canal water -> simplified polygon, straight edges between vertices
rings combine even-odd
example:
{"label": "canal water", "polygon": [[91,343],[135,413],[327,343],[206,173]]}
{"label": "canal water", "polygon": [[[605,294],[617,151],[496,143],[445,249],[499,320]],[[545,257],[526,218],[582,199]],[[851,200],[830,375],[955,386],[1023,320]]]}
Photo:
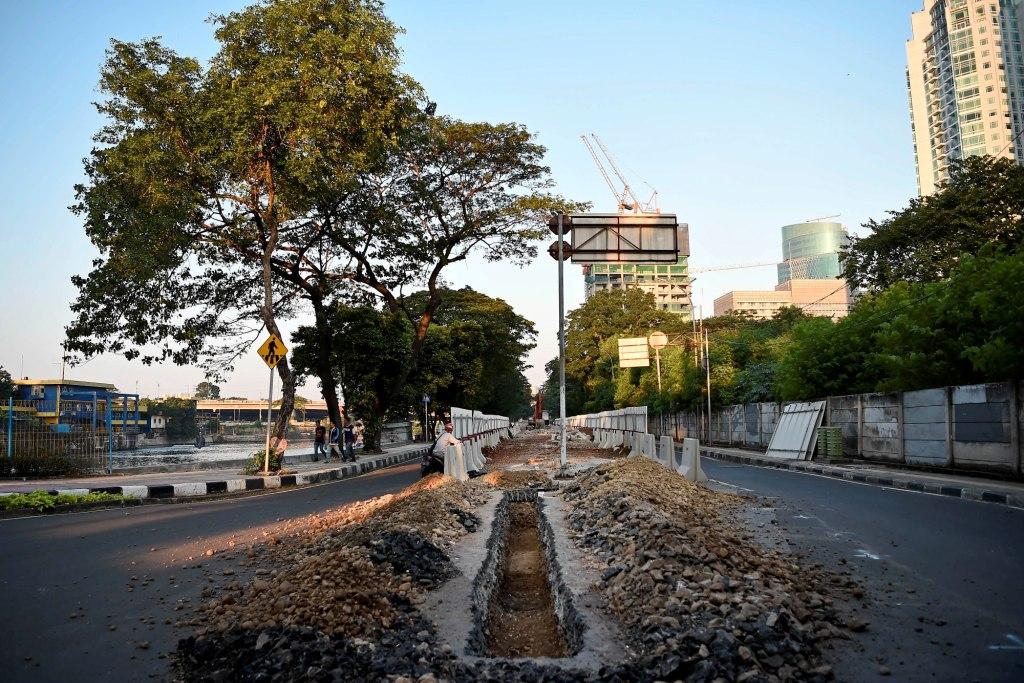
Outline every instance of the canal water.
{"label": "canal water", "polygon": [[[147,467],[183,464],[226,462],[244,460],[263,449],[263,443],[249,442],[251,443],[231,443],[209,444],[200,449],[190,444],[153,446],[140,448],[133,451],[115,451],[113,459],[114,468]],[[313,452],[313,443],[311,439],[290,441],[285,457],[292,458],[298,456],[303,460],[308,460]]]}

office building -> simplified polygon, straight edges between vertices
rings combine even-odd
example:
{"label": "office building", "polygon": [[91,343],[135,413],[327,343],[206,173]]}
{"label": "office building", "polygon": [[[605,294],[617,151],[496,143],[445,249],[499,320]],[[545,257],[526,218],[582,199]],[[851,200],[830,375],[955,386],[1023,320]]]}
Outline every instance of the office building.
{"label": "office building", "polygon": [[679,225],[678,238],[679,255],[676,263],[643,265],[611,262],[584,265],[585,296],[589,299],[595,292],[638,288],[654,295],[656,307],[660,310],[672,312],[688,319],[692,316],[692,306],[690,290],[690,277],[688,272],[689,240],[688,223]]}
{"label": "office building", "polygon": [[845,317],[849,311],[850,297],[845,281],[837,279],[791,279],[777,285],[774,291],[754,290],[738,290],[729,292],[715,299],[714,304],[714,315],[738,314],[760,320],[770,320],[781,309],[788,306],[800,307],[806,314],[836,319]]}
{"label": "office building", "polygon": [[833,280],[842,274],[839,258],[839,251],[849,243],[849,236],[841,223],[810,221],[782,227],[782,243],[783,261],[778,264],[778,283],[782,284],[792,279],[826,279]]}
{"label": "office building", "polygon": [[906,44],[907,62],[906,76],[910,105],[919,194],[930,195],[947,179],[951,161],[972,156],[990,155],[1022,161],[1021,147],[1024,128],[1024,61],[1021,44],[1024,33],[1024,0],[925,0],[922,10],[911,15],[912,35]]}

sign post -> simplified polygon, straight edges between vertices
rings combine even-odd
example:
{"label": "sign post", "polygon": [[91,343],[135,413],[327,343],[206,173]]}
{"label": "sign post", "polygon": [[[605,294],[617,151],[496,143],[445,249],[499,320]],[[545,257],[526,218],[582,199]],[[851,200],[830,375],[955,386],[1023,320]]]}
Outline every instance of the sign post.
{"label": "sign post", "polygon": [[289,351],[281,340],[276,334],[271,334],[259,348],[258,353],[269,368],[269,379],[267,425],[267,430],[265,448],[264,466],[263,470],[265,474],[269,474],[269,460],[271,433],[271,423],[273,396],[274,369]]}
{"label": "sign post", "polygon": [[552,216],[548,224],[550,229],[557,234],[558,240],[549,247],[549,254],[558,261],[558,296],[559,318],[559,386],[560,408],[560,463],[562,468],[566,468],[567,462],[565,387],[565,341],[564,306],[564,259],[571,256],[571,247],[565,243],[564,236],[566,228],[572,230],[573,220],[560,211],[556,216]]}
{"label": "sign post", "polygon": [[428,433],[429,425],[429,420],[428,407],[431,400],[429,394],[424,394],[422,398],[424,406],[423,438],[425,443],[428,441],[429,437]]}

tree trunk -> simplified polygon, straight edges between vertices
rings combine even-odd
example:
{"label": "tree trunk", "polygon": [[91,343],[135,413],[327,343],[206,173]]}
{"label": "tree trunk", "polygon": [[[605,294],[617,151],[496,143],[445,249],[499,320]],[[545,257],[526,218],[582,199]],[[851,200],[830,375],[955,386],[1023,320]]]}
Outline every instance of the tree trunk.
{"label": "tree trunk", "polygon": [[342,422],[341,412],[338,405],[337,383],[332,369],[331,358],[332,334],[327,313],[322,299],[317,297],[311,297],[312,304],[314,309],[316,330],[318,336],[314,361],[316,375],[320,381],[322,397],[326,403],[329,417],[331,423],[341,426]]}
{"label": "tree trunk", "polygon": [[276,438],[284,437],[294,408],[295,386],[296,376],[291,370],[286,358],[282,358],[276,367],[282,386],[282,394],[281,403],[276,416],[272,434]]}

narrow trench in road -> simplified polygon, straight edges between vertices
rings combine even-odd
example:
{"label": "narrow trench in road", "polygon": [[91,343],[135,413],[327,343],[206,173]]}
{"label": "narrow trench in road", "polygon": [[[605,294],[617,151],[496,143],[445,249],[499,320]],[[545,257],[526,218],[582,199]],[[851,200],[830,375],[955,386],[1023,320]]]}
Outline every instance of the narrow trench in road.
{"label": "narrow trench in road", "polygon": [[491,597],[488,614],[488,655],[498,657],[567,657],[570,653],[556,616],[547,562],[539,531],[537,505],[531,502],[516,502],[509,506],[509,522],[504,559],[498,570],[497,582]]}

